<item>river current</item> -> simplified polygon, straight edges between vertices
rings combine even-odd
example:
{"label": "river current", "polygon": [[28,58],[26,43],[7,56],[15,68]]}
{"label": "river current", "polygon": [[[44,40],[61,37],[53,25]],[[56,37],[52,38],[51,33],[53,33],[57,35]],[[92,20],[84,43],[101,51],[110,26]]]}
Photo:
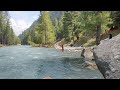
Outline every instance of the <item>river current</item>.
{"label": "river current", "polygon": [[82,58],[76,59],[70,58],[66,58],[62,57],[56,49],[52,48],[44,48],[25,46],[10,46],[8,47],[1,47],[0,50],[0,79],[41,79],[45,77],[50,77],[54,79],[102,79],[103,77],[99,71],[97,70],[91,70],[83,67],[82,65],[83,61]]}

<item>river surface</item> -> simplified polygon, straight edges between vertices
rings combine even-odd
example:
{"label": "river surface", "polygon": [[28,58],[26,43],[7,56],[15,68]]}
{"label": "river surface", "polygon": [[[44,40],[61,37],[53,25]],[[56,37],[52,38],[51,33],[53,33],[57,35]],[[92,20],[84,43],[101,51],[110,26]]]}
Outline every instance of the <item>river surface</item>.
{"label": "river surface", "polygon": [[82,66],[83,60],[81,59],[76,59],[66,58],[62,57],[56,49],[52,48],[44,48],[25,46],[11,46],[7,47],[1,47],[0,50],[0,79],[41,79],[45,77],[50,77],[54,79],[102,79],[103,77],[99,71],[97,70],[90,70],[83,67]]}

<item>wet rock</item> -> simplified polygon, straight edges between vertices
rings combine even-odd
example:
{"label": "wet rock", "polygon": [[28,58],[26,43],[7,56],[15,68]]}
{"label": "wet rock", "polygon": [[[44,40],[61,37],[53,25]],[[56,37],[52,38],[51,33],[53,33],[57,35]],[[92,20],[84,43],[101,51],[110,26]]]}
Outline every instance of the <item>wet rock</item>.
{"label": "wet rock", "polygon": [[90,62],[90,61],[85,60],[85,61],[82,66],[89,69],[93,70],[97,69],[96,63],[93,61]]}

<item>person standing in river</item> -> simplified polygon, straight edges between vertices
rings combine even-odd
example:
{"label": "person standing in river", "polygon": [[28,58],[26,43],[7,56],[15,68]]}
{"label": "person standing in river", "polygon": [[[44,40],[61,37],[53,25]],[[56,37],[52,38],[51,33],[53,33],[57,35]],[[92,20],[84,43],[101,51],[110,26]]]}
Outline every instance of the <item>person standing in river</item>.
{"label": "person standing in river", "polygon": [[64,46],[62,44],[62,53],[64,50]]}
{"label": "person standing in river", "polygon": [[63,53],[64,49],[64,39],[62,39],[59,44],[60,47],[61,45],[62,51]]}

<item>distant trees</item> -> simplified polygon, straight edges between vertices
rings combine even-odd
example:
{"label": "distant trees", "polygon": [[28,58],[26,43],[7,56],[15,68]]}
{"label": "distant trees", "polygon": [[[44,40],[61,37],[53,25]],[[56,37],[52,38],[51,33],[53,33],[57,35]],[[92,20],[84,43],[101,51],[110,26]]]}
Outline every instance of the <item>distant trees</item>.
{"label": "distant trees", "polygon": [[20,39],[16,36],[15,35],[15,34],[11,26],[10,25],[10,20],[9,22],[10,17],[8,12],[6,11],[0,11],[0,43],[2,44],[11,45],[15,44],[20,43]]}
{"label": "distant trees", "polygon": [[[38,20],[36,21],[37,23],[33,25],[30,26],[32,27],[28,30],[23,32],[22,35],[18,36],[21,38],[22,42],[22,44],[30,44],[31,42],[39,45],[50,45],[54,43],[55,41],[55,32],[52,21],[51,22],[50,16],[48,11],[41,11],[41,13]],[[34,29],[31,29],[32,28]]]}

